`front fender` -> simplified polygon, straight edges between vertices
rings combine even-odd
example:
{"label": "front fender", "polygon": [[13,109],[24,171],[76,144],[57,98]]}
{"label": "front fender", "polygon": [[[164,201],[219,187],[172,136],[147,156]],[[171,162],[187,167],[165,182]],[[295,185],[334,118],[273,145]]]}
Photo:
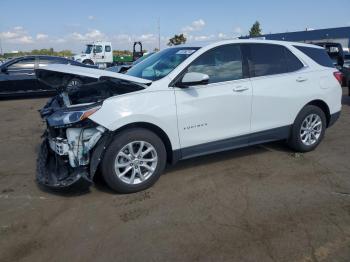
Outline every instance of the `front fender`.
{"label": "front fender", "polygon": [[101,109],[91,116],[90,119],[95,122],[111,131],[114,131],[130,124],[142,122],[151,124],[157,126],[165,132],[169,138],[173,151],[180,148],[177,125],[176,107],[174,93],[172,90],[167,91],[161,91],[145,92],[143,91],[112,97],[104,101]]}

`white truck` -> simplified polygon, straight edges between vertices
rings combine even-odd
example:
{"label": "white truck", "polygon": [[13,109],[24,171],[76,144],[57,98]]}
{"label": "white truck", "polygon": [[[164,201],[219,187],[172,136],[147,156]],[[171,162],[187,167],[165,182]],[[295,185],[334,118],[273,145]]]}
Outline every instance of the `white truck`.
{"label": "white truck", "polygon": [[98,65],[102,67],[106,67],[113,64],[113,52],[111,42],[100,41],[96,41],[86,45],[86,50],[80,54],[73,56],[73,60],[84,63],[85,64],[94,65]]}
{"label": "white truck", "polygon": [[[143,56],[142,43],[140,42],[135,42],[133,46],[133,51],[132,55],[113,56],[113,51],[111,42],[101,41],[95,41],[86,45],[86,50],[80,54],[73,56],[73,60],[86,64],[91,65],[96,65],[102,68],[106,68],[111,66],[123,64],[130,64],[134,61]],[[139,51],[136,50],[138,45],[139,47]]]}

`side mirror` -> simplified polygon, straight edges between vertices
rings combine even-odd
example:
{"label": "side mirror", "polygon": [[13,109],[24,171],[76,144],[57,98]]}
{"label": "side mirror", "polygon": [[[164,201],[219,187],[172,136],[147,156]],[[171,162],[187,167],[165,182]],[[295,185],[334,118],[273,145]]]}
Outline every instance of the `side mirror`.
{"label": "side mirror", "polygon": [[206,74],[194,72],[189,72],[184,75],[181,81],[176,84],[176,86],[182,88],[186,88],[190,86],[201,85],[205,85],[209,83],[209,76]]}
{"label": "side mirror", "polygon": [[2,73],[8,73],[7,67],[2,67],[1,70]]}

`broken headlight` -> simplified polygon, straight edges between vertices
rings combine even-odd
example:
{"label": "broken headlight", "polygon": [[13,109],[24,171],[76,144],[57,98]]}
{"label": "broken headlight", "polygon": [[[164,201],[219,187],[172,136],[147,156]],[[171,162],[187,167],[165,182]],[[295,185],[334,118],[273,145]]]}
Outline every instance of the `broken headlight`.
{"label": "broken headlight", "polygon": [[68,110],[61,110],[54,112],[51,116],[47,118],[48,124],[51,126],[62,126],[71,124],[79,122],[85,119],[86,119],[97,111],[101,108],[101,106],[97,106],[95,107],[76,110],[72,109]]}

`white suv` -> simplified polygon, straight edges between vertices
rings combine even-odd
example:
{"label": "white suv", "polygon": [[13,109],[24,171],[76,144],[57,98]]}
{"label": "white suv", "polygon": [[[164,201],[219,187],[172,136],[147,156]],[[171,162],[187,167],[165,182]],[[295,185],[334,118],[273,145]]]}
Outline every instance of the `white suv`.
{"label": "white suv", "polygon": [[[59,94],[55,97],[40,111],[48,126],[38,159],[37,180],[42,184],[52,187],[65,187],[77,184],[90,185],[96,170],[100,169],[103,176],[109,186],[116,191],[124,193],[134,192],[146,189],[158,180],[167,163],[216,152],[277,140],[285,140],[296,151],[305,152],[315,149],[324,137],[325,130],[338,119],[341,109],[341,75],[334,67],[325,50],[320,47],[298,43],[256,40],[234,40],[220,42],[203,47],[175,47],[163,50],[146,59],[123,74],[100,70],[66,65],[54,65],[36,70],[37,78],[58,90]],[[73,78],[85,83],[80,86],[66,86]]]}

